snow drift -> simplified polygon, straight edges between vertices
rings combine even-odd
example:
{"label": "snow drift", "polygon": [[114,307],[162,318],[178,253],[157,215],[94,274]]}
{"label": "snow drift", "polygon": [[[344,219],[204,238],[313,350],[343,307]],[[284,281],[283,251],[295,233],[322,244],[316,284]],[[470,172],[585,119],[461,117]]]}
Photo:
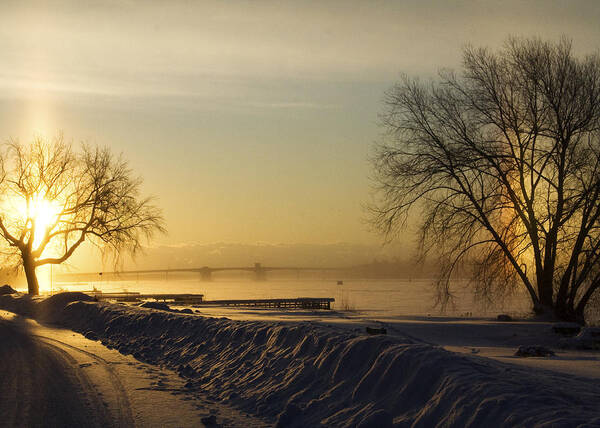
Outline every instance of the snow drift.
{"label": "snow drift", "polygon": [[6,284],[1,286],[0,287],[0,295],[13,294],[17,293],[10,285]]}
{"label": "snow drift", "polygon": [[[521,368],[482,358],[456,354],[406,338],[367,335],[349,332],[310,323],[279,323],[235,321],[90,301],[71,301],[75,296],[46,301],[44,313],[53,321],[57,322],[146,362],[172,367],[188,378],[190,387],[201,389],[212,396],[285,427],[333,426],[385,427],[390,426],[474,426],[600,426],[600,387],[597,383],[555,373]],[[23,309],[26,301],[35,306],[43,305],[25,297],[0,296],[0,307]]]}

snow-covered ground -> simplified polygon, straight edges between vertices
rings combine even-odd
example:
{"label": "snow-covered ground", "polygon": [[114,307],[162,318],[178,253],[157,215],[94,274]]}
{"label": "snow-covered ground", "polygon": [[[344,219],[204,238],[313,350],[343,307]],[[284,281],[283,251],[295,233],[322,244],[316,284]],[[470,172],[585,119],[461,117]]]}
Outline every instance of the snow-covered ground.
{"label": "snow-covered ground", "polygon": [[[308,320],[313,323],[344,331],[365,332],[366,327],[382,327],[386,329],[387,335],[413,338],[418,341],[440,346],[450,351],[492,358],[502,362],[549,370],[594,379],[600,379],[600,352],[574,349],[563,349],[561,342],[566,340],[552,331],[553,323],[536,321],[516,320],[512,322],[500,322],[494,319],[474,317],[465,318],[444,316],[378,316],[372,312],[352,311],[335,311],[273,310],[249,308],[203,307],[196,310],[199,315],[214,317],[224,317],[235,320],[281,322],[300,322]],[[553,349],[557,355],[551,358],[518,358],[514,355],[517,348],[523,345],[542,345]]]}
{"label": "snow-covered ground", "polygon": [[[366,320],[359,321],[333,315],[317,319],[298,313],[286,322],[284,313],[272,315],[270,320],[243,320],[168,312],[116,304],[79,301],[68,303],[74,296],[58,296],[33,304],[28,297],[0,297],[0,306],[19,312],[29,312],[41,319],[59,323],[147,364],[174,369],[187,380],[187,389],[201,392],[215,403],[253,415],[260,420],[281,426],[490,426],[600,426],[600,384],[594,370],[583,370],[579,373],[544,367],[541,358],[531,359],[528,367],[509,363],[518,360],[507,355],[490,359],[479,356],[493,353],[491,344],[503,344],[502,349],[515,348],[519,343],[528,344],[539,338],[549,345],[548,325],[532,327],[533,323],[502,324],[476,320],[462,324],[460,320],[427,319],[383,321],[391,334],[374,336],[364,333],[364,323],[381,324]],[[463,353],[452,352],[434,343],[456,348]],[[597,362],[597,352],[585,355]],[[536,328],[547,332],[537,338]],[[568,365],[569,358],[560,357]]]}
{"label": "snow-covered ground", "polygon": [[27,426],[152,427],[203,427],[202,419],[213,416],[219,424],[226,426],[246,426],[267,427],[268,423],[208,397],[205,393],[186,385],[187,380],[179,376],[177,372],[166,367],[147,364],[101,344],[69,329],[46,325],[0,309],[0,353],[2,360],[0,371],[0,402],[1,426]]}

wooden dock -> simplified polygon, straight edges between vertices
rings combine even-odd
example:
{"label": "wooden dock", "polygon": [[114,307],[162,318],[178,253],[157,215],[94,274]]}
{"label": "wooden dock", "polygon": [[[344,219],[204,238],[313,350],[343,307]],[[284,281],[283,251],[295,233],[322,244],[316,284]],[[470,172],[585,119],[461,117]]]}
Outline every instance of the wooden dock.
{"label": "wooden dock", "polygon": [[312,309],[331,309],[331,303],[336,300],[333,298],[289,298],[285,299],[261,299],[227,300],[202,301],[201,305],[227,306],[242,307],[253,307],[276,308],[289,308]]}
{"label": "wooden dock", "polygon": [[336,300],[333,298],[312,298],[308,297],[298,298],[268,299],[215,300],[205,301],[203,294],[142,294],[137,292],[104,293],[96,290],[84,292],[99,300],[111,300],[119,302],[137,302],[145,300],[150,300],[161,301],[172,305],[217,306],[250,307],[277,308],[321,309],[327,310],[331,309],[331,303]]}
{"label": "wooden dock", "polygon": [[203,303],[203,294],[143,294],[136,292],[107,293],[97,292],[86,292],[99,300],[112,300],[120,302],[135,302],[145,300],[153,300],[166,302],[175,305],[191,305]]}

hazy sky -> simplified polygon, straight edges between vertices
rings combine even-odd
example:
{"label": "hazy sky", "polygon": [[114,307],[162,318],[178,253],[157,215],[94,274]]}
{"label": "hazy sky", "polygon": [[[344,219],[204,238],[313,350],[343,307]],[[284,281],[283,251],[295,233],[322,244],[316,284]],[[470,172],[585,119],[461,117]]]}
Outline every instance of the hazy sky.
{"label": "hazy sky", "polygon": [[336,243],[377,244],[381,239],[366,230],[361,205],[369,201],[369,150],[378,135],[377,119],[383,93],[403,73],[432,77],[440,67],[459,66],[461,48],[468,43],[499,47],[509,34],[557,39],[562,33],[572,38],[577,52],[592,52],[600,49],[600,1],[407,1],[294,1],[262,2],[258,1],[44,2],[3,1],[0,10],[0,138],[30,139],[35,133],[51,136],[62,130],[67,139],[105,144],[124,154],[145,180],[145,191],[156,196],[165,213],[170,235],[158,239],[159,244],[228,242],[253,243]]}

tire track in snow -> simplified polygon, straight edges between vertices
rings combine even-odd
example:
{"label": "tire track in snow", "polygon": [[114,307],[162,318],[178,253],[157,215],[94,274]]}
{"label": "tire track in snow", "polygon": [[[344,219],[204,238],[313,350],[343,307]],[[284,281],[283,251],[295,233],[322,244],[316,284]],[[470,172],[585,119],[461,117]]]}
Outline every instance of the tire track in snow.
{"label": "tire track in snow", "polygon": [[133,416],[127,393],[120,381],[118,376],[110,362],[95,354],[71,345],[57,339],[39,335],[31,335],[62,354],[67,359],[72,362],[75,367],[79,365],[78,361],[69,353],[74,351],[91,358],[108,374],[108,378],[115,394],[115,409],[117,413],[116,427],[129,427],[134,426]]}
{"label": "tire track in snow", "polygon": [[38,427],[73,427],[77,426],[102,427],[114,425],[98,391],[94,388],[87,374],[70,358],[56,348],[32,337],[27,330],[11,322],[0,321],[0,358],[2,362],[0,369],[0,404],[1,426]]}

